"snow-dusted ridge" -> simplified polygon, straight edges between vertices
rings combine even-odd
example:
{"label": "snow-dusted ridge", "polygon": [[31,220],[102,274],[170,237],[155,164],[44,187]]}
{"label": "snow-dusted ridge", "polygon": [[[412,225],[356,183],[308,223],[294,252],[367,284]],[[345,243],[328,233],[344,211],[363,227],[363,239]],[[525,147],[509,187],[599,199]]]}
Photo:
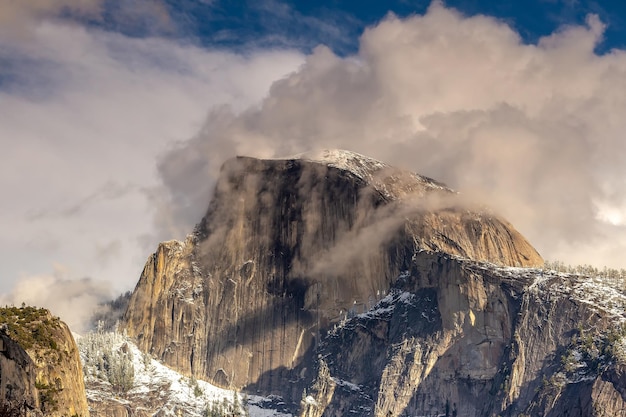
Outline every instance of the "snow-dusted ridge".
{"label": "snow-dusted ridge", "polygon": [[[539,296],[553,302],[563,298],[586,305],[589,309],[609,318],[614,322],[616,326],[626,325],[626,280],[622,278],[608,278],[600,275],[592,276],[560,272],[543,268],[532,268],[501,266],[486,262],[478,262],[458,257],[451,256],[471,269],[485,271],[494,276],[521,282],[525,292]],[[366,310],[359,314],[346,315],[331,332],[335,332],[353,320],[372,319],[378,319],[388,317],[400,304],[415,305],[415,295],[409,292],[392,289]],[[408,277],[408,271],[401,273],[398,279]],[[626,339],[624,339],[624,347],[626,356]],[[425,315],[423,319],[430,319]]]}
{"label": "snow-dusted ridge", "polygon": [[474,263],[475,267],[489,271],[503,278],[512,278],[526,282],[526,291],[536,294],[542,294],[549,299],[554,300],[561,298],[567,298],[586,305],[592,310],[605,315],[615,320],[617,324],[626,324],[626,281],[622,278],[610,278],[599,275],[587,276],[579,274],[559,272],[551,269],[498,266],[490,263]]}
{"label": "snow-dusted ridge", "polygon": [[[500,266],[485,262],[477,262],[457,257],[452,257],[471,271],[508,282],[519,291],[518,296],[524,297],[523,304],[529,298],[549,306],[564,300],[568,300],[582,307],[589,312],[594,312],[606,322],[598,328],[593,320],[580,323],[580,329],[560,351],[557,371],[548,377],[547,384],[562,387],[587,381],[595,381],[603,372],[616,363],[622,366],[626,365],[626,277],[623,273],[617,276],[597,274],[590,276],[572,273],[565,273],[545,268],[527,268]],[[349,332],[365,325],[369,321],[390,321],[394,314],[406,317],[408,309],[414,311],[413,317],[429,321],[438,315],[436,304],[428,306],[430,299],[422,297],[418,299],[417,294],[393,288],[367,310],[359,314],[345,315],[328,334],[328,338],[341,338],[342,333]],[[358,392],[362,387],[332,376],[336,385]],[[398,280],[410,277],[407,270],[398,275]],[[327,354],[324,359],[329,360]]]}
{"label": "snow-dusted ridge", "polygon": [[351,172],[356,176],[364,180],[369,181],[373,180],[373,175],[377,172],[384,169],[390,168],[390,166],[384,163],[374,159],[351,151],[336,149],[325,149],[327,150],[313,151],[297,155],[292,159],[298,159],[326,164],[326,165]]}
{"label": "snow-dusted ridge", "polygon": [[312,151],[281,158],[274,158],[270,160],[300,160],[318,163],[349,172],[372,186],[388,198],[397,198],[397,192],[399,188],[404,188],[408,192],[414,192],[417,186],[422,191],[432,191],[436,190],[448,192],[455,192],[444,184],[430,178],[411,172],[399,169],[377,160],[352,151],[337,149],[323,149],[325,150]]}
{"label": "snow-dusted ridge", "polygon": [[[235,391],[219,388],[205,381],[184,376],[141,352],[131,340],[118,332],[101,332],[77,337],[81,359],[84,370],[87,396],[91,406],[99,403],[107,407],[115,406],[130,407],[136,411],[142,410],[151,413],[156,413],[160,416],[174,416],[183,415],[193,417],[205,417],[207,409],[214,404],[231,406],[235,400],[244,408],[244,402],[251,417],[293,417],[288,413],[282,412],[273,407],[274,399],[257,396],[246,396]],[[106,350],[109,357],[119,354],[126,356],[132,365],[132,387],[126,392],[117,391],[98,368],[98,362]],[[108,366],[112,366],[111,358]]]}

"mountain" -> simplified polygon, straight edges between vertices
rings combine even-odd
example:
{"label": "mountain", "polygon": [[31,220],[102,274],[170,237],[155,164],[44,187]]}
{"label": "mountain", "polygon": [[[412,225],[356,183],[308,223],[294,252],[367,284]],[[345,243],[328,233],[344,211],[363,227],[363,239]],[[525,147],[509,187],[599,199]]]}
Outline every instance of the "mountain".
{"label": "mountain", "polygon": [[437,181],[393,167],[356,153],[334,150],[269,161],[239,156],[224,163],[207,213],[187,240],[163,242],[147,261],[121,324],[139,348],[184,374],[222,386],[262,395],[279,395],[303,416],[340,415],[386,416],[415,415],[502,416],[537,415],[595,415],[595,408],[619,415],[625,386],[620,359],[621,316],[586,302],[579,292],[579,278],[556,275],[542,269],[543,259],[513,226],[487,209],[468,204],[465,198]]}
{"label": "mountain", "polygon": [[78,348],[68,327],[57,317],[52,316],[48,310],[26,306],[19,308],[14,307],[0,308],[0,392],[0,413],[6,411],[6,415],[64,417],[89,415]]}

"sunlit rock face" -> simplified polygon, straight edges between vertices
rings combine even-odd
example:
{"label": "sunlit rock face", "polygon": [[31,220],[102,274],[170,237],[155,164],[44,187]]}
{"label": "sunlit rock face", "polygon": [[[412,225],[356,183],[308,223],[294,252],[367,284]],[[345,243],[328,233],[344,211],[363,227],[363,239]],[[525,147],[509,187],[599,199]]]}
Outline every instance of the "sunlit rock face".
{"label": "sunlit rock face", "polygon": [[46,310],[25,306],[21,308],[12,307],[0,308],[0,322],[3,326],[0,330],[0,393],[0,410],[6,412],[6,408],[11,409],[10,415],[38,416],[43,415],[51,417],[72,416],[88,416],[89,412],[83,379],[83,374],[77,346],[71,332],[66,324]]}
{"label": "sunlit rock face", "polygon": [[607,280],[559,273],[532,268],[506,268],[451,257],[445,254],[424,254],[394,284],[390,293],[367,311],[347,319],[329,331],[318,348],[317,375],[306,389],[300,408],[300,415],[309,417],[354,415],[361,416],[527,416],[626,416],[626,347],[624,331],[626,296],[614,290],[616,283]]}
{"label": "sunlit rock face", "polygon": [[[348,316],[364,311],[386,295],[392,289],[410,282],[436,313],[421,331],[435,333],[445,329],[454,329],[431,340],[440,346],[412,359],[427,362],[447,352],[450,357],[446,370],[467,373],[466,378],[493,379],[512,336],[515,309],[509,303],[510,293],[483,279],[469,283],[463,274],[456,274],[461,259],[524,267],[544,264],[540,256],[510,224],[488,211],[467,206],[458,194],[434,180],[394,168],[366,157],[346,151],[325,151],[284,159],[268,160],[240,157],[225,162],[210,207],[196,229],[184,242],[173,241],[162,243],[154,255],[149,258],[132,297],[123,323],[127,333],[136,339],[139,346],[184,373],[206,378],[217,385],[246,389],[252,392],[276,393],[296,402],[318,372],[317,354],[329,346],[328,332]],[[387,346],[398,341],[387,333],[392,327],[370,329],[382,335],[376,340],[365,338],[350,349],[342,365],[357,372],[361,381],[382,379],[397,387],[412,383],[414,376],[392,381],[392,370],[385,371]],[[377,409],[394,412],[401,406],[390,406],[384,394],[375,401]],[[458,335],[472,333],[470,345],[454,344]],[[449,260],[444,264],[433,261],[434,257],[446,255]],[[419,321],[425,318],[419,313],[414,319]],[[409,347],[406,354],[417,355]],[[425,279],[431,284],[417,285]],[[481,343],[488,335],[490,342]],[[401,354],[398,361],[407,361]]]}
{"label": "sunlit rock face", "polygon": [[46,320],[51,322],[50,346],[36,345],[26,350],[37,366],[37,379],[40,395],[43,391],[43,398],[49,398],[48,404],[42,400],[42,406],[45,416],[54,417],[77,416],[84,417],[89,416],[89,411],[85,391],[82,368],[77,345],[69,328],[64,322],[48,313]]}

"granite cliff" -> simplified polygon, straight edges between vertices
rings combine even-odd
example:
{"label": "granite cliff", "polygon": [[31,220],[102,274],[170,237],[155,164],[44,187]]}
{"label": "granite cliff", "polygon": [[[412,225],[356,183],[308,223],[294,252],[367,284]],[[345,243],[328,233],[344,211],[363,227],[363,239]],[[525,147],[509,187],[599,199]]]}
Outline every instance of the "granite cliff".
{"label": "granite cliff", "polygon": [[89,412],[85,392],[81,364],[76,343],[67,325],[58,318],[51,315],[48,310],[25,306],[20,308],[12,307],[0,309],[0,323],[2,327],[0,357],[0,403],[5,403],[14,413],[17,406],[20,415],[35,416],[41,415],[53,417],[88,416]]}
{"label": "granite cliff", "polygon": [[[378,415],[504,416],[539,415],[559,416],[622,415],[626,393],[621,350],[623,316],[582,297],[580,287],[591,280],[536,269],[544,263],[538,253],[509,223],[486,209],[467,205],[459,195],[441,183],[347,151],[326,151],[292,158],[269,160],[240,157],[225,162],[207,213],[187,240],[164,242],[148,260],[129,303],[122,326],[141,348],[184,374],[206,379],[218,385],[263,394],[279,394],[304,416]],[[613,305],[626,305],[620,297]]]}
{"label": "granite cliff", "polygon": [[36,387],[36,378],[35,365],[26,352],[20,345],[4,333],[0,333],[0,416],[2,411],[5,415],[16,414],[20,413],[24,415],[33,416],[41,415],[40,410],[39,396]]}
{"label": "granite cliff", "polygon": [[624,331],[626,297],[601,278],[596,279],[533,268],[512,268],[454,258],[444,254],[425,254],[397,279],[389,294],[366,312],[348,318],[329,331],[318,349],[317,376],[305,392],[301,404],[301,415],[306,417],[354,415],[394,416],[407,415],[438,416],[626,416]]}

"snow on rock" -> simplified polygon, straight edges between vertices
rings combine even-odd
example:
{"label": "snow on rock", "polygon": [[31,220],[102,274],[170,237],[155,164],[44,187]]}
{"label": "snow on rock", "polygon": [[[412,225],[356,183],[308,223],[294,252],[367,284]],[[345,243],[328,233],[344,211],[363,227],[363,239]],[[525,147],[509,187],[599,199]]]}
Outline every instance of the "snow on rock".
{"label": "snow on rock", "polygon": [[351,382],[334,377],[332,377],[333,381],[339,386],[342,386],[348,388],[349,390],[356,391],[361,391],[361,387],[358,385]]}
{"label": "snow on rock", "polygon": [[573,301],[585,304],[595,311],[605,314],[615,319],[617,323],[626,324],[626,284],[623,279],[611,278],[599,275],[588,276],[575,273],[568,273],[542,268],[532,268],[501,266],[486,262],[472,263],[475,268],[487,270],[499,277],[519,280],[528,283],[524,286],[528,292],[551,299],[568,298]]}
{"label": "snow on rock", "polygon": [[[357,314],[352,311],[347,312],[341,321],[340,320],[330,332],[331,334],[336,335],[338,331],[344,328],[349,323],[364,319],[368,320],[389,319],[399,304],[405,304],[409,306],[415,306],[416,295],[409,292],[391,288],[389,292],[368,310],[364,311],[363,313]],[[340,385],[350,384],[346,381],[334,381]],[[429,317],[424,316],[425,319],[430,320]],[[359,387],[355,385],[356,389],[360,389]]]}
{"label": "snow on rock", "polygon": [[383,195],[388,198],[393,199],[397,198],[399,191],[413,192],[417,190],[437,190],[449,192],[455,192],[445,185],[425,176],[395,168],[380,161],[351,151],[338,149],[326,149],[324,150],[307,152],[289,157],[277,159],[296,159],[324,164],[328,166],[349,172],[371,185]]}
{"label": "snow on rock", "polygon": [[[158,412],[160,416],[175,416],[182,412],[185,416],[201,417],[206,415],[206,410],[214,404],[231,406],[235,400],[243,407],[246,402],[250,417],[291,417],[292,415],[278,410],[272,407],[276,403],[275,399],[256,396],[249,397],[237,392],[216,387],[205,381],[184,376],[141,352],[131,340],[117,332],[101,332],[79,338],[79,347],[84,368],[88,399],[91,406],[101,403],[116,403],[151,412]],[[131,362],[134,375],[132,386],[126,393],[117,391],[103,373],[98,371],[97,364],[102,356],[110,356],[110,352],[118,352],[123,350]]]}
{"label": "snow on rock", "polygon": [[391,168],[386,164],[374,159],[351,151],[335,149],[299,154],[298,159],[306,160],[323,163],[329,166],[348,171],[360,178],[367,181],[371,181],[374,173],[385,168]]}
{"label": "snow on rock", "polygon": [[566,297],[578,302],[585,304],[594,310],[607,315],[615,319],[617,323],[622,323],[626,322],[626,295],[623,290],[616,283],[602,277],[588,277],[572,274],[558,273],[554,271],[536,271],[534,279],[528,288],[529,291],[540,292],[550,297]]}
{"label": "snow on rock", "polygon": [[316,400],[310,395],[307,395],[304,400],[305,403],[311,405],[318,406],[318,404]]}

